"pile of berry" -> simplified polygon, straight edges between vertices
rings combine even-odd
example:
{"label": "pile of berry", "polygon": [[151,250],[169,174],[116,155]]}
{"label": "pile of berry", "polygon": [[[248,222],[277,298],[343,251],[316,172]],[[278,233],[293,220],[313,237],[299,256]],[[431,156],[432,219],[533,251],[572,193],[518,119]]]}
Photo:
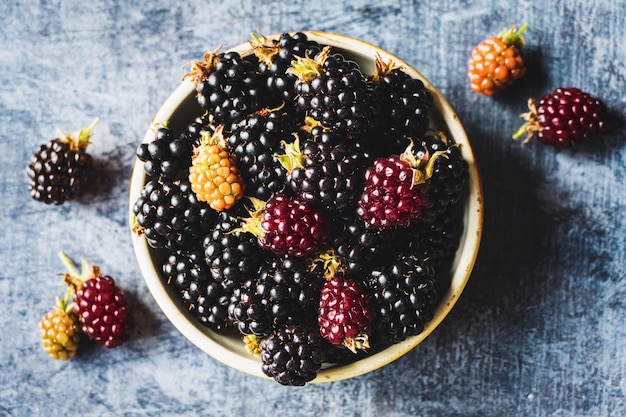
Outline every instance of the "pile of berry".
{"label": "pile of berry", "polygon": [[166,124],[156,126],[154,140],[140,145],[137,151],[148,179],[134,205],[134,231],[144,236],[151,247],[164,251],[163,278],[177,292],[193,317],[216,333],[241,335],[249,351],[260,356],[264,373],[284,385],[303,385],[314,378],[323,363],[336,364],[351,362],[417,334],[433,316],[439,293],[448,285],[449,266],[457,248],[463,225],[459,222],[459,202],[468,182],[468,167],[457,144],[430,126],[430,113],[434,111],[432,95],[420,80],[412,78],[393,62],[374,56],[375,73],[364,74],[358,64],[329,46],[319,44],[302,33],[284,34],[275,39],[254,36],[249,54],[214,51],[192,65],[185,78],[195,83],[200,116],[179,133]]}

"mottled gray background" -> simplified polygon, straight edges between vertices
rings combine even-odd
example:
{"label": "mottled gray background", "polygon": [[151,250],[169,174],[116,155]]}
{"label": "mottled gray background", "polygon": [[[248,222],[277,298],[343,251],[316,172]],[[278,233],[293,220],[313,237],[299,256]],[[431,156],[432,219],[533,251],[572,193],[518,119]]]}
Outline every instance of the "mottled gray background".
{"label": "mottled gray background", "polygon": [[[626,305],[625,176],[626,4],[621,0],[532,1],[528,0],[346,1],[87,1],[0,1],[0,290],[0,416],[125,415],[310,416],[626,416]],[[237,372],[208,357],[183,338],[158,309],[144,284],[132,251],[127,216],[127,196],[134,153],[155,112],[181,79],[183,64],[222,44],[228,47],[246,40],[257,27],[265,33],[310,29],[335,32],[361,38],[386,49],[411,63],[447,96],[469,132],[483,174],[486,214],[483,244],[468,288],[447,320],[417,348],[385,368],[352,380],[293,389]],[[56,255],[62,249],[75,258],[86,256],[116,278],[135,306],[136,329],[128,343],[114,350],[90,347],[70,362],[50,361],[41,348],[36,325],[61,289],[58,274],[64,270]],[[557,87],[575,85],[603,98],[611,110],[611,129],[594,143],[560,153],[535,143],[523,147],[509,139],[529,96],[537,97]],[[84,198],[60,207],[49,207],[30,199],[26,186],[25,165],[38,144],[54,137],[58,128],[67,131],[85,126],[96,116],[100,117],[90,150],[96,161],[97,180]],[[528,73],[524,80],[501,96],[486,98],[469,91],[465,65],[473,44],[511,24],[529,22],[526,53]]]}

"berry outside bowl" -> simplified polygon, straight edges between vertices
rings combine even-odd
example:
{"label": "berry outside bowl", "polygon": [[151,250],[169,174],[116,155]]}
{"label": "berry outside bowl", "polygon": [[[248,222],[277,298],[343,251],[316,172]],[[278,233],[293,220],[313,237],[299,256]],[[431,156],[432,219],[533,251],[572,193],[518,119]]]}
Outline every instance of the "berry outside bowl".
{"label": "berry outside bowl", "polygon": [[[386,61],[390,59],[402,66],[404,71],[413,77],[422,80],[433,96],[435,110],[431,116],[431,126],[445,132],[459,144],[463,156],[469,166],[469,183],[461,207],[464,230],[450,272],[450,285],[441,296],[432,320],[425,324],[424,332],[350,364],[322,367],[313,383],[336,381],[354,377],[370,372],[394,361],[414,348],[432,332],[450,312],[462,293],[470,276],[478,253],[483,228],[483,199],[480,175],[468,137],[457,115],[441,93],[422,75],[399,58],[377,47],[363,41],[342,35],[312,31],[305,32],[309,39],[336,48],[348,58],[358,62],[364,74],[371,74],[374,69],[374,58],[377,53]],[[199,324],[185,309],[180,299],[161,277],[161,264],[163,253],[149,247],[144,237],[132,233],[132,241],[137,261],[146,284],[157,304],[169,320],[190,342],[215,359],[235,369],[259,377],[268,378],[262,373],[260,359],[246,352],[244,345],[239,337],[220,335]],[[167,121],[172,131],[181,131],[199,116],[201,112],[196,100],[196,89],[192,82],[183,80],[165,102],[154,117],[143,139],[144,143],[154,139],[155,126]],[[129,198],[129,217],[133,219],[133,206],[147,181],[142,162],[137,159],[132,174]],[[244,54],[250,49],[247,42],[230,49]]]}

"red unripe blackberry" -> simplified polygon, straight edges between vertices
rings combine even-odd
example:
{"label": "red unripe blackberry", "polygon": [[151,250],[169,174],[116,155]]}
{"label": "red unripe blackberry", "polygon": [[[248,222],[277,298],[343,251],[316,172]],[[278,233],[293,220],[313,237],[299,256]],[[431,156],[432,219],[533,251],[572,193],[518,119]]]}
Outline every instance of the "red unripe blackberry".
{"label": "red unripe blackberry", "polygon": [[334,345],[342,345],[356,353],[357,349],[364,349],[369,348],[368,335],[373,317],[373,312],[370,299],[359,284],[353,279],[346,278],[342,276],[333,276],[324,283],[321,292],[318,313],[318,321],[321,335]]}
{"label": "red unripe blackberry", "polygon": [[288,326],[261,340],[261,349],[262,371],[282,385],[293,386],[302,386],[315,379],[324,359],[323,339],[316,329],[303,326]]}
{"label": "red unripe blackberry", "polygon": [[60,205],[66,201],[75,199],[81,192],[86,175],[92,164],[92,157],[86,152],[91,132],[99,119],[95,119],[89,127],[74,134],[67,134],[40,146],[36,153],[32,156],[26,171],[29,181],[29,190],[32,197],[36,200],[49,204]]}
{"label": "red unripe blackberry", "polygon": [[604,128],[607,121],[607,110],[605,104],[598,98],[593,97],[577,88],[558,88],[542,97],[536,106],[533,99],[529,99],[528,104],[530,111],[520,116],[527,122],[512,136],[516,139],[526,134],[523,144],[530,141],[536,133],[538,142],[558,148],[567,148],[590,138]]}
{"label": "red unripe blackberry", "polygon": [[260,246],[278,255],[292,255],[298,257],[305,257],[316,250],[324,237],[326,224],[324,216],[320,210],[308,202],[282,194],[273,196],[266,202],[251,198],[255,207],[250,217],[246,218],[241,229],[256,235]]}
{"label": "red unripe blackberry", "polygon": [[418,218],[427,204],[427,180],[431,178],[434,164],[438,157],[446,152],[439,151],[432,154],[428,153],[423,155],[418,160],[412,152],[413,144],[412,142],[402,155],[392,155],[387,158],[379,158],[374,161],[373,165],[366,170],[364,189],[359,201],[357,211],[358,216],[365,221],[368,226],[373,228],[382,229],[407,226],[410,222]]}
{"label": "red unripe blackberry", "polygon": [[110,276],[101,274],[98,266],[94,265],[90,268],[84,260],[82,275],[78,273],[65,254],[61,253],[60,255],[70,272],[65,274],[65,281],[74,292],[73,301],[74,305],[73,312],[78,318],[81,325],[81,329],[90,339],[107,348],[113,348],[124,342],[127,336],[129,327],[129,306],[122,291],[116,284],[114,279]]}

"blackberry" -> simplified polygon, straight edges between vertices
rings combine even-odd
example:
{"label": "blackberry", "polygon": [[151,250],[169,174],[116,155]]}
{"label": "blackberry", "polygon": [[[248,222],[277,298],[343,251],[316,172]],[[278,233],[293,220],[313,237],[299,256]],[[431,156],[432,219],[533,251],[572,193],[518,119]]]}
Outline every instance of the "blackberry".
{"label": "blackberry", "polygon": [[270,110],[264,109],[251,115],[240,122],[233,125],[231,129],[232,133],[226,137],[226,141],[230,152],[234,155],[245,182],[246,190],[246,195],[265,200],[284,189],[286,175],[279,161],[275,155],[282,147],[281,142],[291,140],[291,134],[295,127],[285,118],[283,110]]}
{"label": "blackberry", "polygon": [[437,299],[437,294],[435,286],[435,270],[430,261],[422,259],[412,254],[400,253],[393,261],[386,265],[372,270],[367,281],[376,313],[376,319],[373,323],[372,338],[376,338],[375,344],[389,345],[397,343],[411,336],[419,334],[423,331],[424,324],[432,319]]}
{"label": "blackberry", "polygon": [[377,97],[371,85],[362,73],[357,63],[346,59],[339,53],[331,54],[331,47],[327,46],[312,59],[308,57],[298,57],[289,71],[297,75],[298,79],[295,83],[296,103],[299,108],[306,112],[308,116],[319,122],[325,127],[344,133],[354,139],[371,129],[377,123],[380,111]]}
{"label": "blackberry", "polygon": [[529,141],[536,135],[539,142],[560,149],[571,147],[592,137],[603,129],[607,122],[607,108],[602,101],[577,88],[558,88],[542,97],[536,106],[531,98],[528,103],[530,111],[520,116],[526,121],[513,136],[516,139],[526,134],[525,143]]}
{"label": "blackberry", "polygon": [[165,181],[168,181],[187,176],[188,175],[181,175],[181,171],[187,170],[191,164],[192,148],[192,141],[184,134],[177,138],[168,127],[162,126],[155,130],[154,139],[150,142],[140,144],[136,152],[138,159],[144,162],[144,171],[149,177],[160,178]]}
{"label": "blackberry", "polygon": [[373,87],[380,101],[380,126],[369,135],[371,148],[377,156],[386,156],[400,153],[407,147],[409,138],[419,138],[429,130],[430,126],[429,116],[433,103],[433,96],[421,80],[413,78],[407,74],[391,60],[384,62],[381,57],[377,56],[375,62],[375,71],[371,78]]}
{"label": "blackberry", "polygon": [[431,223],[417,222],[408,227],[405,231],[401,233],[402,239],[397,240],[404,242],[396,247],[397,252],[409,248],[410,252],[424,259],[428,259],[437,270],[442,266],[452,261],[457,250],[463,228],[462,222],[456,205],[451,205],[435,217]]}
{"label": "blackberry", "polygon": [[449,142],[442,132],[425,134],[420,143],[416,144],[411,150],[417,160],[427,159],[434,155],[440,155],[433,162],[426,194],[429,201],[430,207],[426,215],[436,216],[442,213],[449,207],[457,203],[469,179],[468,164],[462,156],[460,146]]}
{"label": "blackberry", "polygon": [[238,288],[234,290],[228,312],[232,322],[242,334],[253,334],[259,336],[266,336],[286,325],[316,323],[316,312],[322,280],[315,274],[307,271],[306,264],[303,260],[293,257],[287,256],[270,260],[261,265],[257,276],[249,279]]}
{"label": "blackberry", "polygon": [[179,180],[171,182],[158,182],[153,180],[146,183],[133,207],[135,218],[134,231],[145,236],[149,245],[154,248],[166,248],[172,250],[200,247],[205,234],[213,224],[216,214],[206,203],[198,201],[187,180]]}
{"label": "blackberry", "polygon": [[260,250],[256,237],[241,230],[242,221],[235,213],[220,212],[214,227],[206,236],[203,241],[204,257],[209,268],[208,272],[213,280],[222,283],[225,287],[233,289],[240,283],[256,276],[260,265],[267,257],[265,251]]}
{"label": "blackberry", "polygon": [[259,61],[259,73],[265,80],[267,89],[272,95],[272,107],[282,106],[291,119],[302,120],[304,115],[295,105],[295,91],[294,87],[296,76],[292,73],[287,71],[295,57],[315,56],[320,50],[320,45],[315,41],[309,40],[306,34],[299,32],[293,34],[287,33],[282,34],[276,39],[270,39],[263,37],[254,36],[253,49]]}
{"label": "blackberry", "polygon": [[356,276],[369,272],[374,267],[384,262],[389,252],[394,246],[398,233],[396,228],[381,229],[369,228],[361,219],[355,218],[353,212],[339,214],[333,218],[330,229],[332,233],[330,240],[330,245],[334,252],[345,273]]}
{"label": "blackberry", "polygon": [[282,385],[293,386],[302,386],[315,379],[324,359],[323,339],[317,329],[303,326],[288,326],[261,340],[261,349],[262,371],[267,375]]}
{"label": "blackberry", "polygon": [[46,204],[60,205],[66,201],[75,199],[82,191],[86,180],[86,176],[92,164],[92,158],[86,151],[92,131],[98,121],[97,117],[89,127],[74,134],[68,134],[52,140],[46,144],[42,144],[32,156],[26,170],[29,181],[28,187],[31,197]]}
{"label": "blackberry", "polygon": [[266,98],[268,94],[258,73],[258,63],[250,57],[245,58],[235,51],[220,53],[219,49],[212,52],[207,52],[204,57],[204,61],[198,61],[191,64],[190,72],[184,76],[196,84],[198,104],[211,116],[211,120],[215,125],[222,124],[228,127],[233,123],[241,120],[248,115],[264,107]]}
{"label": "blackberry", "polygon": [[162,268],[167,283],[175,288],[179,293],[181,299],[187,307],[190,313],[198,322],[216,332],[224,333],[229,329],[228,312],[228,306],[230,299],[230,295],[227,289],[219,282],[212,278],[209,268],[204,259],[204,253],[198,249],[188,251],[177,251],[170,253]]}
{"label": "blackberry", "polygon": [[279,157],[281,162],[288,172],[288,183],[293,192],[301,199],[321,207],[328,211],[340,210],[349,206],[353,206],[360,194],[365,161],[360,149],[353,144],[345,143],[334,145],[329,142],[319,141],[313,139],[305,140],[300,146],[300,142],[298,138],[291,144],[287,144],[285,154]]}

